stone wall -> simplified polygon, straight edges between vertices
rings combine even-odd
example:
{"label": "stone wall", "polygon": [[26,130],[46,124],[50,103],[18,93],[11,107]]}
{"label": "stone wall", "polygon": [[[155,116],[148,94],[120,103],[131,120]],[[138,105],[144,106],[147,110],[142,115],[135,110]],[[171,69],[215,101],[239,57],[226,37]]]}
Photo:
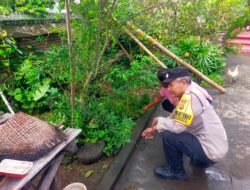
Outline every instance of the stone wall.
{"label": "stone wall", "polygon": [[31,46],[35,48],[43,51],[48,49],[52,44],[59,44],[63,43],[58,34],[55,32],[57,28],[65,28],[65,20],[63,19],[54,19],[53,17],[41,18],[35,18],[27,17],[19,15],[15,16],[11,15],[13,16],[7,17],[0,16],[0,30],[5,30],[9,36],[14,37],[17,42],[18,46],[22,47],[23,48],[29,47]]}
{"label": "stone wall", "polygon": [[44,51],[48,50],[51,46],[51,45],[58,44],[62,44],[63,42],[60,37],[59,37],[57,33],[52,33],[50,34],[45,34],[37,36],[33,36],[23,37],[15,38],[16,41],[19,47],[24,48],[29,48],[30,46],[33,48],[38,49]]}

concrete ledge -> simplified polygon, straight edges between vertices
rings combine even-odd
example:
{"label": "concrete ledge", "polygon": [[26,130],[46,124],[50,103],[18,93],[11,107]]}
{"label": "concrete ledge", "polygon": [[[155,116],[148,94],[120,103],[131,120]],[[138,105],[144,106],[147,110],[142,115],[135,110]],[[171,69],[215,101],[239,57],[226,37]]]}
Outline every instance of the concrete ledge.
{"label": "concrete ledge", "polygon": [[142,132],[148,124],[150,121],[157,106],[156,105],[153,109],[146,113],[140,118],[136,121],[136,125],[133,131],[132,135],[131,142],[124,146],[124,147],[119,153],[114,160],[106,173],[99,184],[96,186],[95,190],[111,190],[114,186],[116,182],[126,165],[126,164],[134,150]]}

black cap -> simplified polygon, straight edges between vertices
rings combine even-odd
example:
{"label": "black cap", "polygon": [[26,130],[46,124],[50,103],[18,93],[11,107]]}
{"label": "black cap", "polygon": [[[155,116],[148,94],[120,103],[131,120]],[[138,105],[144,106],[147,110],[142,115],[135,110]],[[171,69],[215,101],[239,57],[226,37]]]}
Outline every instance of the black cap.
{"label": "black cap", "polygon": [[158,72],[158,78],[162,83],[166,84],[171,82],[176,79],[181,77],[185,77],[190,76],[190,74],[186,68],[180,67],[176,67],[178,68],[166,69],[160,69]]}

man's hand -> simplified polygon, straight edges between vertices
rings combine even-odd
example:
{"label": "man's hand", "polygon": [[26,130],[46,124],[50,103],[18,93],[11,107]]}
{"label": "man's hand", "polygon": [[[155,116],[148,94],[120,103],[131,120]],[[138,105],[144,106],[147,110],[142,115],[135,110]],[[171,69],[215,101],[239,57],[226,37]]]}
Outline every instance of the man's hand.
{"label": "man's hand", "polygon": [[144,130],[142,134],[142,137],[146,139],[152,139],[154,135],[155,131],[153,128],[148,128]]}
{"label": "man's hand", "polygon": [[153,125],[149,128],[145,129],[142,133],[142,137],[146,139],[152,139],[154,135],[157,130],[156,128],[158,120],[156,119],[158,118],[154,118],[152,124]]}
{"label": "man's hand", "polygon": [[143,107],[143,111],[146,112],[149,108],[147,105]]}

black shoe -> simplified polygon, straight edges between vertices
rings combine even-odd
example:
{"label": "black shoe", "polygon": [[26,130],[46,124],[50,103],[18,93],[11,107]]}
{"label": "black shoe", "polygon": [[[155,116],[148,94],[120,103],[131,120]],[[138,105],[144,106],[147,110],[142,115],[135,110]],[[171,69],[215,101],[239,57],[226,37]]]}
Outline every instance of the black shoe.
{"label": "black shoe", "polygon": [[187,179],[187,176],[184,170],[183,170],[179,172],[175,172],[171,171],[171,170],[170,166],[165,166],[167,167],[159,167],[155,168],[154,172],[155,176],[165,179],[170,179],[185,180]]}

